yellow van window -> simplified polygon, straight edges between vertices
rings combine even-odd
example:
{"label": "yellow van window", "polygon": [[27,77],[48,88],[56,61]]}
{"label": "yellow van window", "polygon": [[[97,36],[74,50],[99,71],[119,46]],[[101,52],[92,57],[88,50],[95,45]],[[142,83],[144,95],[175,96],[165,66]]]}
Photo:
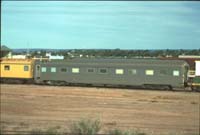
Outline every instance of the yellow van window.
{"label": "yellow van window", "polygon": [[29,71],[29,67],[28,66],[24,66],[24,71]]}
{"label": "yellow van window", "polygon": [[5,65],[4,68],[4,70],[10,70],[10,66],[9,65]]}

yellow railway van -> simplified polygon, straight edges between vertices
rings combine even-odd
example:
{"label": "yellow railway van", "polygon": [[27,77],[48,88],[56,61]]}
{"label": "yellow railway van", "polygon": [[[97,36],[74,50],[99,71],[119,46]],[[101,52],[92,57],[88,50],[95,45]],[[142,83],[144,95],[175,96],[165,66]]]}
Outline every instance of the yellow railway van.
{"label": "yellow railway van", "polygon": [[12,80],[12,79],[15,80],[26,80],[33,79],[34,65],[34,60],[30,59],[1,59],[0,61],[1,67],[1,71],[0,75],[1,81],[7,80],[6,81],[9,79]]}

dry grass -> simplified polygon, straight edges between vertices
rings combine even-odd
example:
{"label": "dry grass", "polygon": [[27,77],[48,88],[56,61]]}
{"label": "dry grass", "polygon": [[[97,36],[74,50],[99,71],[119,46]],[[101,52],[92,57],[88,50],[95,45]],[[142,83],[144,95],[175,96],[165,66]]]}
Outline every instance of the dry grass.
{"label": "dry grass", "polygon": [[99,118],[102,123],[102,127],[99,133],[104,133],[110,129],[116,128],[125,131],[129,129],[139,129],[147,133],[152,133],[156,135],[162,134],[163,135],[171,133],[178,134],[188,133],[189,134],[194,133],[199,134],[199,93],[180,92],[160,91],[134,90],[100,88],[72,87],[39,86],[33,85],[1,85],[1,125],[7,130],[25,130],[30,131],[34,129],[47,129],[51,127],[59,126],[58,132],[66,131],[70,131],[69,128],[72,123],[76,122],[85,117],[94,118]]}

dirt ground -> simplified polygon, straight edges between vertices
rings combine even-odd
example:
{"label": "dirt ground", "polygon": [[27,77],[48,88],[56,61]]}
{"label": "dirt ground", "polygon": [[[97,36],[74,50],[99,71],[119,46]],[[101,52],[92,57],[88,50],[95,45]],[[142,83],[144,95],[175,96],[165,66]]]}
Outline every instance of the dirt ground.
{"label": "dirt ground", "polygon": [[99,119],[103,125],[100,133],[105,133],[107,130],[117,128],[124,130],[131,129],[141,130],[150,134],[170,134],[174,133],[179,134],[192,133],[199,134],[200,118],[200,93],[194,92],[183,92],[161,91],[134,90],[126,89],[98,88],[79,87],[55,86],[20,85],[15,85],[1,84],[1,120],[1,130],[14,131],[29,131],[35,129],[57,128],[61,131],[69,131],[69,127],[72,123],[84,118]]}

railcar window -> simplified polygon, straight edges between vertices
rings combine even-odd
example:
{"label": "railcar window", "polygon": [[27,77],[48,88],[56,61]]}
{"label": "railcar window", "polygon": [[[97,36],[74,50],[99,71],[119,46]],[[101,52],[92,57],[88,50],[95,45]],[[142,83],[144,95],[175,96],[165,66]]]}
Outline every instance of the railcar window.
{"label": "railcar window", "polygon": [[24,66],[24,71],[29,71],[29,67],[28,66]]}
{"label": "railcar window", "polygon": [[72,73],[79,73],[79,68],[72,68]]}
{"label": "railcar window", "polygon": [[47,71],[46,67],[42,67],[41,70],[41,72],[46,72]]}
{"label": "railcar window", "polygon": [[9,65],[5,65],[4,68],[4,70],[10,70],[10,66]]}
{"label": "railcar window", "polygon": [[103,74],[106,74],[107,73],[107,69],[103,68],[99,69],[99,72]]}
{"label": "railcar window", "polygon": [[160,70],[160,75],[167,75],[167,70]]}
{"label": "railcar window", "polygon": [[137,74],[137,70],[135,69],[129,69],[129,73],[133,75],[136,75]]}
{"label": "railcar window", "polygon": [[67,72],[67,68],[61,68],[60,72],[61,71],[62,72]]}
{"label": "railcar window", "polygon": [[56,72],[56,67],[51,67],[51,72]]}
{"label": "railcar window", "polygon": [[145,74],[148,75],[152,75],[150,76],[154,75],[154,70],[145,70]]}
{"label": "railcar window", "polygon": [[117,69],[116,68],[115,73],[120,75],[123,74],[124,74],[124,70],[122,69]]}
{"label": "railcar window", "polygon": [[173,76],[179,76],[179,71],[177,70],[173,70]]}
{"label": "railcar window", "polygon": [[88,68],[87,71],[89,73],[94,73],[95,69],[93,68]]}

